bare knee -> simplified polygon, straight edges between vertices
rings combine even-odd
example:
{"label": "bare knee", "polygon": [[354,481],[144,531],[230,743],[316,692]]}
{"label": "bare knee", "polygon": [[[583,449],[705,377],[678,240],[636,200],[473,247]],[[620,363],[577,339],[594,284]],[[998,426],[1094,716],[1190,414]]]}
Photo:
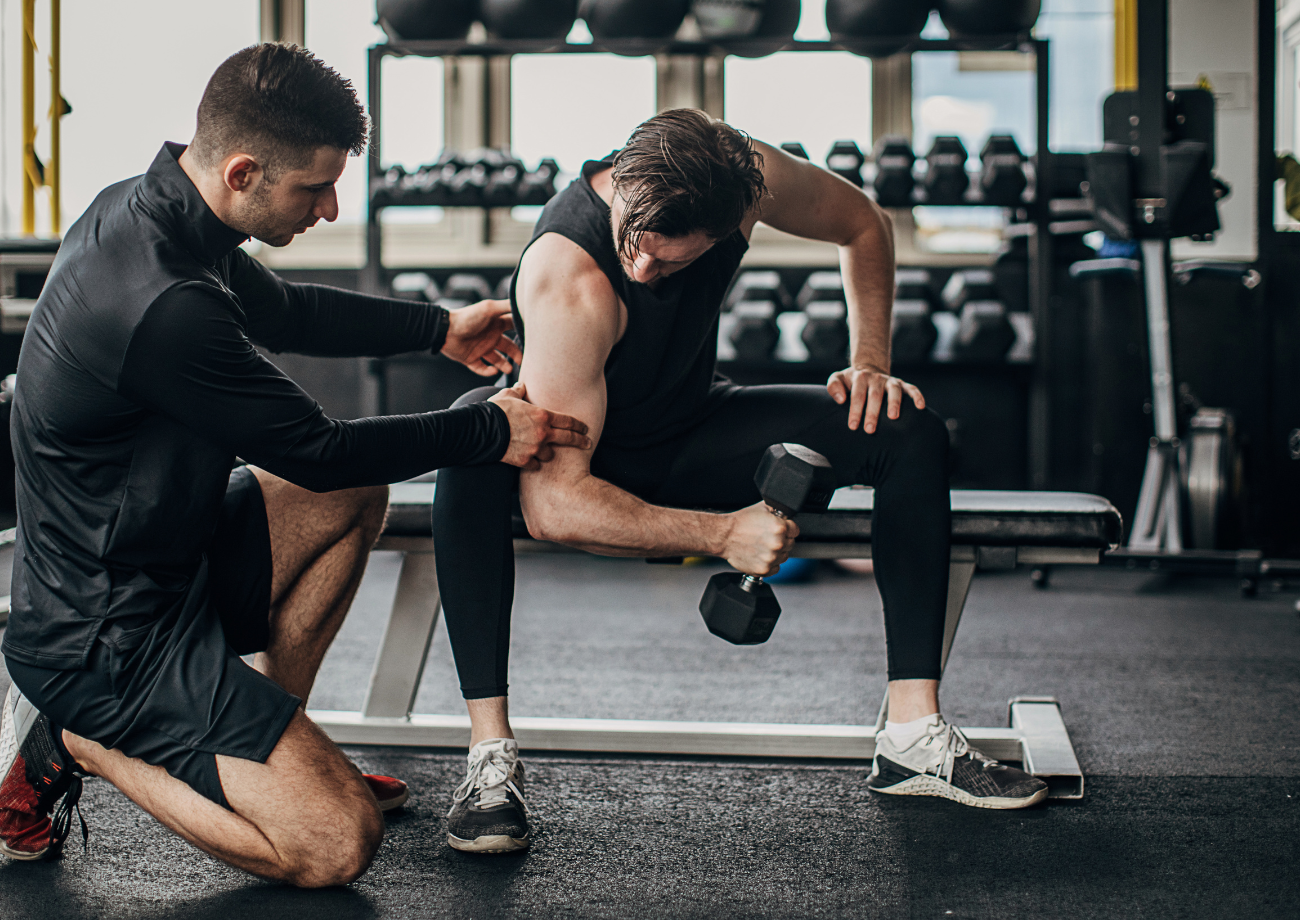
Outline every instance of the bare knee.
{"label": "bare knee", "polygon": [[340,817],[335,826],[335,832],[321,836],[309,847],[289,858],[282,880],[299,887],[316,888],[347,885],[359,878],[370,866],[382,841],[384,830],[383,818],[374,802],[360,802],[354,813]]}

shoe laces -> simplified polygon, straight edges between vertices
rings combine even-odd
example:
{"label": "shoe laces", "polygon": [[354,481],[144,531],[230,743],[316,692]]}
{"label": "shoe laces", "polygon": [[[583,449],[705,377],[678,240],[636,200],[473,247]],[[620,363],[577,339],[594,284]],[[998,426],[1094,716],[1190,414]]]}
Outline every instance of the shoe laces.
{"label": "shoe laces", "polygon": [[920,742],[928,747],[939,746],[938,754],[939,758],[933,772],[950,783],[956,762],[966,755],[980,762],[985,770],[997,765],[997,761],[993,760],[971,746],[968,740],[959,728],[941,720],[937,725],[928,726],[925,739]]}
{"label": "shoe laces", "polygon": [[88,841],[89,829],[78,803],[83,790],[82,776],[74,774],[65,794],[51,815],[51,842],[44,859],[51,860],[61,856],[64,844],[71,830],[72,813],[75,809],[78,818],[83,838],[83,849],[88,851]]}
{"label": "shoe laces", "polygon": [[480,743],[470,752],[467,776],[453,793],[453,809],[478,791],[478,807],[490,807],[509,803],[508,792],[513,792],[527,816],[529,811],[522,793],[514,779],[515,769],[519,766],[517,754],[504,746],[491,743]]}

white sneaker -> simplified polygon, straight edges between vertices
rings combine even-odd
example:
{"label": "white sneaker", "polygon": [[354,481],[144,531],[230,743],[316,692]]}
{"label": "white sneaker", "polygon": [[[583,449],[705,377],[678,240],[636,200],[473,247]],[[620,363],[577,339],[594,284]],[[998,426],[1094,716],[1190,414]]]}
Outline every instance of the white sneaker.
{"label": "white sneaker", "polygon": [[453,794],[453,804],[448,816],[448,844],[459,851],[482,853],[506,853],[526,849],[530,844],[528,812],[523,793],[524,768],[519,759],[517,742],[512,739],[490,739],[477,744],[469,751],[467,776]]}
{"label": "white sneaker", "polygon": [[898,749],[887,732],[882,730],[876,735],[876,751],[868,787],[875,792],[898,795],[927,795],[944,797],[968,806],[998,809],[1019,809],[1041,802],[1048,794],[1047,784],[1029,773],[998,763],[973,748],[959,729],[940,718],[919,739],[904,749]]}

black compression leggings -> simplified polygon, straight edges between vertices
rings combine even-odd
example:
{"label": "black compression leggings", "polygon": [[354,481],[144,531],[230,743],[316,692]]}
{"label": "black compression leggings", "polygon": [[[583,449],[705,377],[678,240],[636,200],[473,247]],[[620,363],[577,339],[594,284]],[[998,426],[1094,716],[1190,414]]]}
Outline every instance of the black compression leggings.
{"label": "black compression leggings", "polygon": [[[917,410],[906,396],[899,420],[881,417],[875,434],[847,429],[847,407],[836,404],[821,386],[772,385],[738,388],[695,429],[668,443],[644,450],[626,451],[600,445],[593,459],[593,473],[655,504],[697,508],[740,507],[760,500],[752,479],[763,451],[774,442],[799,442],[828,457],[840,485],[861,484],[874,486],[873,546],[876,580],[884,603],[889,679],[938,679],[948,583],[950,512],[947,472],[948,433],[942,420],[931,410]],[[510,620],[515,580],[510,514],[516,505],[518,470],[502,464],[443,469],[439,474],[433,516],[437,569],[446,623],[464,697],[472,699],[506,695]],[[463,396],[457,405],[481,401],[498,391],[482,387]]]}

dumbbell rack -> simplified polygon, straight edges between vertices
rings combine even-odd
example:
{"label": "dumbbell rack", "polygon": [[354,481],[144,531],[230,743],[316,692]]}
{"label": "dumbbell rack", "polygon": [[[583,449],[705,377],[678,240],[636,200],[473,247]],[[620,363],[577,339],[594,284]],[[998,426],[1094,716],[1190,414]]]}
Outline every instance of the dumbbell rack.
{"label": "dumbbell rack", "polygon": [[[368,103],[372,126],[368,165],[368,189],[382,176],[382,61],[389,56],[508,58],[517,54],[554,53],[583,54],[614,52],[625,55],[662,55],[710,57],[749,50],[746,42],[732,41],[721,44],[689,41],[637,40],[576,44],[551,40],[491,40],[483,41],[417,41],[376,44],[368,49]],[[1036,194],[1022,205],[1034,230],[1029,243],[1029,302],[1036,335],[1029,410],[1029,478],[1032,489],[1048,486],[1050,433],[1049,386],[1051,375],[1049,345],[1051,341],[1049,304],[1052,270],[1050,230],[1053,218],[1049,194]],[[892,54],[967,51],[1014,51],[1035,55],[1036,148],[1034,174],[1036,191],[1052,189],[1052,156],[1049,149],[1050,42],[1025,35],[1004,35],[967,39],[880,38],[849,41],[789,41],[777,50],[800,52],[848,51],[862,55],[887,56]],[[366,232],[366,262],[361,275],[363,289],[376,294],[384,290],[383,244],[379,216],[385,204],[368,197]],[[773,51],[770,40],[752,43],[754,53],[768,54]],[[969,201],[962,206],[979,206],[979,201]]]}

